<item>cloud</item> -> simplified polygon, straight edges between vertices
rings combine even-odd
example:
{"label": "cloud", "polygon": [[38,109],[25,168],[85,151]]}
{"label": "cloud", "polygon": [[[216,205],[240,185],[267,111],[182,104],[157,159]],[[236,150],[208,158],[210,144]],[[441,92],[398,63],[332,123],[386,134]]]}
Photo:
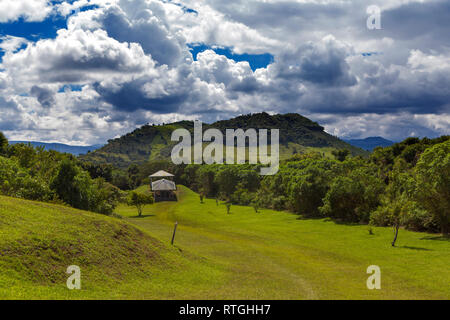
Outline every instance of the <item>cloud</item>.
{"label": "cloud", "polygon": [[362,114],[350,116],[323,115],[310,115],[311,118],[316,120],[325,126],[326,131],[332,134],[349,139],[354,138],[361,138],[377,136],[387,137],[394,141],[400,141],[408,137],[437,137],[444,134],[450,134],[450,114],[438,116],[434,114],[428,114],[416,115],[408,113],[399,113],[390,115]]}
{"label": "cloud", "polygon": [[[9,35],[3,36],[0,48],[5,52],[0,65],[0,129],[17,138],[87,144],[102,142],[148,122],[167,122],[174,120],[199,118],[205,121],[212,121],[252,112],[298,112],[325,124],[331,133],[348,137],[379,135],[398,140],[409,135],[435,135],[448,133],[450,109],[450,50],[446,17],[449,2],[441,1],[370,0],[364,1],[320,0],[296,1],[254,0],[206,1],[108,0],[80,0],[71,2],[52,2],[53,8],[45,1],[39,2],[49,8],[45,15],[59,14],[67,18],[67,28],[60,29],[54,39],[39,39],[33,42]],[[269,53],[275,57],[272,64],[253,71],[247,61],[239,62],[211,50],[200,52],[195,62],[187,44],[198,43],[210,48],[227,47],[234,54],[258,54]],[[369,31],[366,27],[366,7],[372,4],[382,7],[382,30]]]}
{"label": "cloud", "polygon": [[23,46],[27,44],[28,44],[28,40],[24,38],[7,35],[6,36],[0,37],[0,49],[6,52],[14,52],[21,48]]}
{"label": "cloud", "polygon": [[0,0],[0,23],[19,20],[17,19],[22,18],[26,21],[41,21],[45,19],[52,11],[52,6],[49,0],[35,0],[31,1],[27,0]]}
{"label": "cloud", "polygon": [[351,71],[346,59],[351,53],[351,47],[343,43],[338,41],[332,36],[328,35],[319,42],[315,43],[310,42],[297,48],[290,52],[286,52],[277,57],[276,63],[272,67],[277,76],[285,79],[302,80],[315,84],[329,86],[351,86],[356,84],[356,80],[355,76],[351,74]]}
{"label": "cloud", "polygon": [[49,107],[55,103],[54,93],[52,90],[34,85],[31,89],[30,93],[37,98],[40,104],[44,107]]}
{"label": "cloud", "polygon": [[38,42],[28,45],[27,48],[16,53],[7,53],[3,58],[2,65],[10,74],[14,74],[14,78],[19,87],[32,86],[37,83],[57,83],[61,84],[68,83],[82,83],[117,75],[129,76],[153,68],[155,64],[150,57],[146,56],[139,44],[133,43],[121,43],[114,39],[110,38],[104,30],[87,31],[81,30],[70,31],[61,28],[56,39],[39,40]]}
{"label": "cloud", "polygon": [[150,9],[144,10],[136,17],[128,17],[125,12],[118,7],[109,7],[101,16],[97,17],[98,22],[107,32],[109,36],[121,42],[139,43],[145,53],[151,55],[152,58],[160,64],[165,64],[172,66],[178,63],[182,57],[183,49],[186,53],[186,49],[183,43],[184,39],[180,38],[173,34],[171,34],[165,25],[164,17],[160,17],[154,14]]}
{"label": "cloud", "polygon": [[0,97],[0,128],[3,130],[13,130],[17,128],[20,121],[20,111],[17,102],[13,100],[8,100],[1,96]]}

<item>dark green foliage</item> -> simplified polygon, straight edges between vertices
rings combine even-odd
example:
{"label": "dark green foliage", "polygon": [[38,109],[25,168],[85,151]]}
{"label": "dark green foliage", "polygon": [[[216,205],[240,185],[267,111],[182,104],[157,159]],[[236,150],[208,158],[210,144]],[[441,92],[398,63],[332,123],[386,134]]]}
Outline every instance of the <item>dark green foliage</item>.
{"label": "dark green foliage", "polygon": [[323,201],[324,205],[320,208],[320,212],[326,216],[349,222],[369,222],[371,212],[377,208],[380,202],[380,198],[384,191],[384,186],[382,182],[376,175],[372,167],[360,167],[344,175],[336,177],[331,184],[330,188]]}
{"label": "dark green foliage", "polygon": [[416,183],[417,190],[415,196],[425,209],[429,212],[439,221],[442,233],[447,237],[450,230],[450,140],[443,143],[438,144],[426,150],[422,155],[415,169],[417,185]]}
{"label": "dark green foliage", "polygon": [[106,181],[108,182],[112,182],[113,178],[113,169],[112,165],[104,164],[95,164],[88,162],[82,162],[81,165],[84,170],[88,171],[92,179],[102,178]]}
{"label": "dark green foliage", "polygon": [[51,185],[51,186],[56,192],[59,198],[68,204],[76,208],[87,209],[88,205],[86,204],[87,196],[82,194],[83,190],[81,190],[82,185],[81,185],[86,178],[86,175],[80,176],[81,170],[70,160],[66,159],[61,162],[58,172],[56,176]]}
{"label": "dark green foliage", "polygon": [[[120,192],[116,187],[108,183],[102,178],[92,179],[89,172],[84,170],[81,163],[72,155],[59,153],[55,151],[46,151],[41,147],[35,147],[25,144],[15,144],[7,148],[6,157],[0,157],[0,194],[32,200],[45,201],[68,204],[76,208],[107,214],[111,214],[115,208]],[[108,168],[102,167],[107,171],[100,171],[100,175],[107,175]],[[94,169],[95,165],[87,168]]]}
{"label": "dark green foliage", "polygon": [[139,168],[136,164],[132,164],[128,169],[128,179],[130,186],[131,189],[135,189],[141,185],[141,182],[142,180],[139,175]]}
{"label": "dark green foliage", "polygon": [[200,187],[201,185],[202,193],[207,196],[211,197],[217,194],[218,188],[217,184],[215,181],[215,175],[217,171],[213,166],[201,166],[196,172],[197,179],[197,183]]}
{"label": "dark green foliage", "polygon": [[90,176],[88,172],[83,170],[72,161],[68,159],[64,159],[60,164],[57,175],[53,180],[50,186],[61,200],[75,208],[87,210],[107,214],[112,213],[120,196],[119,190],[115,187],[106,182],[101,178],[93,180]]}
{"label": "dark green foliage", "polygon": [[8,146],[8,141],[7,139],[1,131],[0,134],[0,156],[6,154]]}
{"label": "dark green foliage", "polygon": [[218,172],[215,178],[215,182],[218,186],[219,192],[224,195],[227,199],[231,199],[231,195],[235,192],[237,185],[239,181],[239,176],[237,168],[234,166],[224,166],[224,168]]}
{"label": "dark green foliage", "polygon": [[295,212],[308,216],[319,216],[319,211],[318,210],[323,204],[323,200],[328,190],[331,179],[334,174],[332,168],[338,165],[329,160],[316,160],[308,159],[302,161],[305,168],[296,170],[296,176],[292,175],[291,181],[288,185],[289,207]]}
{"label": "dark green foliage", "polygon": [[343,162],[350,154],[350,151],[348,149],[345,149],[341,150],[333,150],[332,153],[336,160]]}

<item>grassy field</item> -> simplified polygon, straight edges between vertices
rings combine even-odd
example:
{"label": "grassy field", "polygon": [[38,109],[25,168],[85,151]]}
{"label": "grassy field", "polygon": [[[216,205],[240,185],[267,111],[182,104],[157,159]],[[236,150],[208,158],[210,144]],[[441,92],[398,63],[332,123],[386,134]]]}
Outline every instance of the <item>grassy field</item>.
{"label": "grassy field", "polygon": [[[169,242],[175,220],[179,223],[176,238],[176,246],[217,266],[223,277],[213,280],[203,292],[192,291],[189,298],[244,299],[450,299],[450,242],[440,236],[401,230],[396,248],[390,246],[394,232],[389,228],[374,228],[374,235],[369,235],[367,226],[337,224],[326,219],[304,220],[290,213],[265,210],[255,213],[253,208],[237,206],[231,207],[231,214],[227,216],[224,204],[217,206],[215,200],[207,200],[201,205],[198,195],[184,187],[180,187],[180,203],[160,203],[147,207],[142,218],[136,218],[136,209],[124,206],[117,210],[130,222],[142,228],[162,241]],[[380,265],[382,276],[382,289],[371,291],[366,288],[367,268],[371,265]],[[149,187],[141,187],[142,192]]]}
{"label": "grassy field", "polygon": [[[397,248],[391,248],[392,230],[387,228],[374,228],[374,235],[370,235],[366,226],[337,224],[326,220],[305,220],[289,213],[263,210],[256,214],[253,208],[232,206],[229,216],[223,203],[217,206],[215,200],[207,200],[200,205],[199,196],[185,187],[180,187],[179,194],[180,201],[176,203],[160,203],[145,207],[143,217],[137,217],[137,209],[123,205],[116,210],[124,219],[111,218],[65,207],[4,197],[0,197],[0,299],[44,299],[120,298],[131,299],[450,299],[450,242],[438,236],[401,230]],[[68,276],[65,272],[68,265],[80,265],[82,276],[82,290],[68,290],[65,283]],[[381,269],[381,290],[368,290],[366,286],[366,270],[369,265],[378,265]],[[169,246],[175,221],[179,223],[174,246]],[[139,191],[146,192],[148,187],[141,187]]]}

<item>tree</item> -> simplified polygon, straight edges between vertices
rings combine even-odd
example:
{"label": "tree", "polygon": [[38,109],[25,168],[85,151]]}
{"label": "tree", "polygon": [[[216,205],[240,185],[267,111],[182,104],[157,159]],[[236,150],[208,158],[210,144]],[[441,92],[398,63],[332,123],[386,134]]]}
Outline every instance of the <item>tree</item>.
{"label": "tree", "polygon": [[196,171],[197,181],[196,181],[199,187],[200,185],[203,195],[211,197],[216,195],[217,193],[217,187],[215,183],[214,184],[214,180],[216,169],[215,170],[213,166],[202,166]]}
{"label": "tree", "polygon": [[389,200],[386,196],[382,201],[382,205],[375,211],[371,214],[370,223],[372,225],[377,225],[392,226],[394,233],[394,238],[391,245],[394,247],[398,238],[399,229],[403,225],[405,225],[408,220],[409,215],[412,210],[415,210],[414,203],[408,200],[408,199],[405,193],[399,197],[393,200]]}
{"label": "tree", "polygon": [[302,174],[292,181],[289,185],[289,200],[291,209],[298,213],[311,216],[315,216],[319,215],[319,209],[323,204],[322,200],[325,196],[329,188],[330,178],[331,173],[329,171],[325,170],[316,164],[312,164],[303,170],[302,169]]}
{"label": "tree", "polygon": [[230,214],[231,207],[231,203],[227,202],[229,203],[224,204],[226,205],[227,214]]}
{"label": "tree", "polygon": [[339,176],[334,179],[323,201],[324,205],[319,209],[321,213],[327,216],[350,222],[368,222],[370,217],[370,213],[376,209],[380,202],[380,198],[384,191],[384,186],[380,179],[373,174],[371,168],[359,168],[354,170],[346,176]]}
{"label": "tree", "polygon": [[238,173],[236,168],[232,166],[225,166],[225,168],[218,172],[215,178],[215,181],[217,184],[221,193],[225,195],[227,199],[230,199],[232,194],[233,194],[236,189],[237,185],[238,185],[239,179]]}
{"label": "tree", "polygon": [[133,191],[129,193],[128,201],[128,205],[137,207],[139,217],[143,216],[142,215],[143,208],[147,205],[153,204],[154,200],[152,196],[152,195],[142,193],[138,193],[138,192]]}
{"label": "tree", "polygon": [[339,150],[334,150],[333,149],[332,154],[335,158],[337,160],[342,162],[346,160],[347,157],[350,153],[351,152],[347,149],[343,149]]}
{"label": "tree", "polygon": [[8,145],[8,141],[7,139],[1,131],[0,133],[0,155],[5,155],[7,151]]}
{"label": "tree", "polygon": [[78,187],[75,181],[75,177],[80,173],[80,169],[76,166],[74,162],[68,159],[64,159],[61,163],[59,167],[58,172],[56,176],[53,180],[51,184],[51,188],[55,191],[59,198],[66,203],[76,208],[83,209],[88,209],[80,203],[82,202],[81,191]]}
{"label": "tree", "polygon": [[439,222],[443,236],[448,237],[450,229],[450,140],[447,140],[446,142],[434,145],[433,147],[426,149],[420,158],[415,169],[416,177],[416,198],[426,210],[435,217]]}
{"label": "tree", "polygon": [[128,176],[130,184],[131,189],[137,188],[140,184],[141,182],[139,176],[139,168],[136,164],[132,164],[128,169]]}
{"label": "tree", "polygon": [[204,195],[202,191],[199,195],[201,205],[202,204],[204,203]]}

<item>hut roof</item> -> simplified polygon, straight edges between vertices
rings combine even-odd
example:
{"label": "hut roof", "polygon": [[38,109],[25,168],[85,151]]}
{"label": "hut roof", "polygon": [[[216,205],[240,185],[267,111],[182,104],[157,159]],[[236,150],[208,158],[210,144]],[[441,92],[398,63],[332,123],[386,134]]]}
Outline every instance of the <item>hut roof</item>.
{"label": "hut roof", "polygon": [[150,176],[151,178],[166,177],[173,177],[175,176],[165,171],[161,170],[159,171],[154,174]]}
{"label": "hut roof", "polygon": [[165,180],[167,179],[163,179],[152,183],[152,191],[175,191],[176,189],[176,185],[173,181]]}

